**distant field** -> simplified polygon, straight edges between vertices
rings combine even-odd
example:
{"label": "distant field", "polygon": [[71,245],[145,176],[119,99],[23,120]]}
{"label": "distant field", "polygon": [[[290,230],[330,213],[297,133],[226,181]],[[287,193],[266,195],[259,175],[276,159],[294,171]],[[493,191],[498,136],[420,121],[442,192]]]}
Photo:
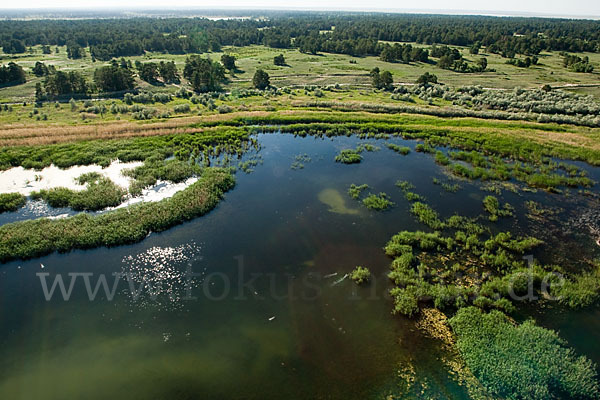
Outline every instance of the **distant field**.
{"label": "distant field", "polygon": [[[226,47],[222,51],[236,56],[239,70],[229,76],[229,81],[225,86],[226,91],[238,88],[250,88],[253,74],[259,67],[270,74],[272,84],[278,87],[290,86],[339,84],[344,85],[370,85],[369,71],[375,67],[392,72],[395,83],[414,83],[418,76],[428,71],[436,74],[441,82],[451,86],[478,85],[491,88],[510,89],[517,87],[530,88],[539,87],[545,84],[560,87],[571,85],[600,85],[600,54],[594,53],[578,54],[588,56],[597,69],[594,73],[577,73],[562,67],[562,58],[557,52],[551,53],[545,52],[539,55],[539,64],[528,68],[520,68],[506,63],[506,59],[494,54],[482,53],[476,56],[469,54],[468,49],[459,47],[465,59],[472,62],[482,57],[487,57],[489,71],[481,73],[460,73],[442,69],[432,64],[416,63],[407,64],[382,62],[378,57],[354,57],[346,55],[321,53],[317,55],[304,54],[295,49],[275,49],[262,46],[250,46],[246,47]],[[0,102],[16,102],[33,100],[35,84],[43,79],[35,77],[30,71],[37,60],[53,65],[62,70],[78,70],[91,80],[94,69],[107,63],[101,62],[92,62],[88,51],[85,59],[71,60],[67,58],[65,47],[59,47],[59,54],[42,55],[40,46],[35,46],[34,53],[14,56],[0,53],[0,63],[5,64],[13,60],[28,70],[28,82],[22,85],[0,88]],[[157,53],[149,53],[144,56],[128,57],[131,61],[175,61],[180,71],[183,69],[186,55],[176,55]],[[600,97],[600,90],[597,86],[568,89],[584,94],[589,94]],[[175,84],[167,87],[153,86],[139,80],[139,87],[152,87],[153,91],[174,91],[178,88]],[[284,54],[288,66],[274,66],[273,57],[279,54]],[[215,60],[221,59],[222,52],[203,54]],[[422,47],[430,46],[414,45]]]}

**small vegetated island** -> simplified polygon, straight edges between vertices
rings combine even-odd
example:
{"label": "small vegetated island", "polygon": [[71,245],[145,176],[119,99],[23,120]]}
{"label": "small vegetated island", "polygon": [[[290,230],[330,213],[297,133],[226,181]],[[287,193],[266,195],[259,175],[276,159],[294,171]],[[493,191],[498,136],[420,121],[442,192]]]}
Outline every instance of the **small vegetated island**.
{"label": "small vegetated island", "polygon": [[[371,183],[361,173],[359,185],[346,183],[347,197],[361,203],[361,211],[337,218],[381,218],[402,211],[418,229],[407,229],[403,223],[382,247],[389,258],[390,309],[445,345],[458,381],[472,399],[600,399],[598,371],[591,358],[572,347],[558,332],[523,317],[523,296],[534,295],[527,307],[558,307],[566,313],[574,309],[598,307],[600,295],[600,263],[594,243],[600,240],[600,228],[594,216],[600,203],[597,179],[600,165],[600,22],[588,20],[326,13],[263,13],[236,19],[179,18],[17,19],[0,21],[0,174],[35,171],[27,190],[2,183],[0,214],[17,215],[32,203],[69,210],[64,218],[25,218],[0,225],[0,263],[75,250],[131,244],[211,212],[236,184],[236,171],[251,173],[264,162],[248,154],[260,150],[259,134],[279,134],[332,139],[338,153],[315,163],[313,155],[301,153],[283,166],[299,175],[328,161],[340,174],[368,169],[371,161],[389,154],[404,165],[384,193],[374,170]],[[551,263],[537,259],[551,237],[541,231],[563,212],[544,205],[545,201],[577,209],[586,238],[584,254],[563,253],[564,259]],[[97,168],[74,177],[75,181],[45,187],[44,168],[67,170],[80,167]],[[476,212],[448,212],[445,199],[460,199],[470,187],[478,189]],[[365,291],[379,282],[371,265],[345,271]],[[387,398],[411,396],[415,375],[398,373],[402,385]],[[157,201],[146,201],[144,195],[162,184],[179,189]],[[436,173],[425,181],[410,178],[409,172],[426,163]],[[127,183],[118,183],[105,173],[119,163],[131,165],[119,174]],[[336,138],[349,138],[359,144],[337,146]]]}

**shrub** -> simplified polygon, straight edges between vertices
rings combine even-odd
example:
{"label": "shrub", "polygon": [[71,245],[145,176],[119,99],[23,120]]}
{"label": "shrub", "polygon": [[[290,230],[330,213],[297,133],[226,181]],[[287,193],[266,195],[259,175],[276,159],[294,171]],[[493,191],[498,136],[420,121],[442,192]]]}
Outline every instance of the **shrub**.
{"label": "shrub", "polygon": [[221,114],[231,113],[233,111],[232,107],[231,107],[227,105],[220,105],[217,109],[217,111]]}
{"label": "shrub", "polygon": [[189,104],[187,103],[183,104],[177,105],[174,107],[174,113],[178,114],[183,113],[189,113],[191,110],[191,108]]}

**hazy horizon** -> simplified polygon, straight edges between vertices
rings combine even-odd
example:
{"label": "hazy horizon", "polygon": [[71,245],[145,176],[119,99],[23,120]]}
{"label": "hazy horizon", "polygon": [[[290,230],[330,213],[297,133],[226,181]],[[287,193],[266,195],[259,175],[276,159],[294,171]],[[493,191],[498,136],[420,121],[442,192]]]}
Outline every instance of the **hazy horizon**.
{"label": "hazy horizon", "polygon": [[250,2],[243,0],[231,0],[218,4],[207,4],[200,6],[189,4],[186,0],[178,2],[178,6],[170,7],[165,7],[155,0],[144,1],[130,0],[125,2],[113,0],[100,1],[92,0],[84,6],[72,0],[24,0],[14,5],[0,6],[0,11],[15,13],[20,11],[24,13],[39,12],[81,12],[106,11],[123,12],[130,11],[134,12],[153,11],[163,13],[189,11],[197,12],[240,11],[315,11],[383,12],[400,13],[443,14],[509,16],[566,17],[600,19],[600,3],[592,3],[588,1],[576,0],[569,3],[554,1],[533,0],[525,3],[512,0],[508,0],[499,5],[495,2],[493,6],[487,7],[479,2],[468,0],[460,0],[453,2],[453,7],[440,0],[428,0],[420,2],[421,8],[404,8],[400,3],[387,0],[376,0],[368,6],[362,6],[355,0],[329,0],[325,6],[322,2],[312,0],[300,2],[294,1],[288,2],[285,7],[278,6],[279,2],[271,0],[262,0],[258,2]]}

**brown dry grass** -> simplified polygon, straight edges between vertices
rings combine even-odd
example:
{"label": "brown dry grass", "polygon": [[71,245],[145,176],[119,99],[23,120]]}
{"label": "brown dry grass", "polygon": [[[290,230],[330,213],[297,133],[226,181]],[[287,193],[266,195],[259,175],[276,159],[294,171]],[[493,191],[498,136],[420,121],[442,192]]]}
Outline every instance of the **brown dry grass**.
{"label": "brown dry grass", "polygon": [[269,112],[259,111],[246,111],[226,114],[219,114],[203,116],[180,117],[158,122],[132,122],[128,121],[102,122],[80,125],[48,125],[41,127],[37,125],[14,124],[0,127],[0,147],[30,145],[44,145],[89,140],[107,140],[131,137],[137,137],[201,132],[207,129],[193,126],[201,122],[210,123],[229,121],[238,117],[267,116]]}

